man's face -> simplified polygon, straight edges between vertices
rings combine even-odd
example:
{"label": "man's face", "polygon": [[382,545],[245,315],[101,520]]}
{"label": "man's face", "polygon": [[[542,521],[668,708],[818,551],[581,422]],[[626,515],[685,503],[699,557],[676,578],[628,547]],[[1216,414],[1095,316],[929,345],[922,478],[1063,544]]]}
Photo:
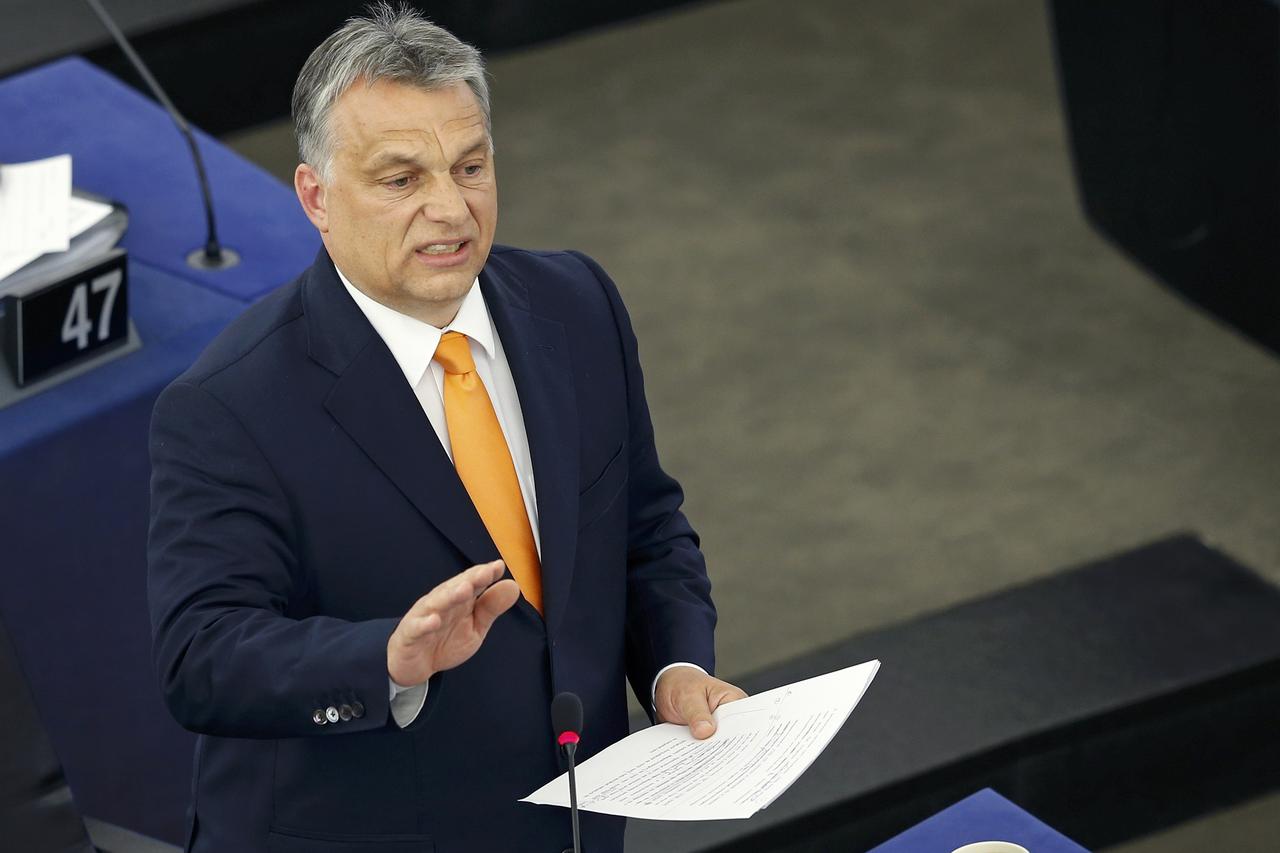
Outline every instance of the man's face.
{"label": "man's face", "polygon": [[299,166],[294,178],[298,196],[337,267],[363,292],[387,306],[439,327],[450,322],[490,253],[497,221],[497,192],[492,153],[479,104],[465,82],[429,91],[389,81],[376,81],[371,87],[358,80],[335,103],[329,117],[335,146],[327,183],[306,163]]}

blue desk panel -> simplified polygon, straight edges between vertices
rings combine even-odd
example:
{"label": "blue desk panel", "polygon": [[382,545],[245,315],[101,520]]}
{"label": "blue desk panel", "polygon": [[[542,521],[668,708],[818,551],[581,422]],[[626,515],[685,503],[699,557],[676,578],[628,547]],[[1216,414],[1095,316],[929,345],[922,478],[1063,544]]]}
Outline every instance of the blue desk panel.
{"label": "blue desk panel", "polygon": [[870,853],[948,853],[967,844],[983,841],[1006,841],[1021,845],[1033,853],[1089,853],[1086,849],[1040,821],[991,789],[985,789],[970,796],[873,849]]}
{"label": "blue desk panel", "polygon": [[151,659],[145,587],[149,486],[147,427],[155,397],[243,307],[240,303],[141,264],[131,264],[135,322],[144,348],[0,411],[0,616],[9,631],[38,708],[82,812],[169,840],[179,841],[188,800],[193,736],[181,730],[163,707]]}

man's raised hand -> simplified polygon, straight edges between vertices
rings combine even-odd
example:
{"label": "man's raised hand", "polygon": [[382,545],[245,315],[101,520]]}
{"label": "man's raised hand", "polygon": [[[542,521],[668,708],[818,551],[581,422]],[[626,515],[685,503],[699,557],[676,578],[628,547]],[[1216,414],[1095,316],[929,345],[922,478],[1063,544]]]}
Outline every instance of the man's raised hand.
{"label": "man's raised hand", "polygon": [[518,584],[512,579],[501,580],[505,564],[499,560],[472,567],[436,587],[417,601],[403,617],[387,642],[387,673],[396,684],[408,686],[424,683],[435,673],[455,667],[466,661],[477,651],[495,620],[515,603],[520,594]]}

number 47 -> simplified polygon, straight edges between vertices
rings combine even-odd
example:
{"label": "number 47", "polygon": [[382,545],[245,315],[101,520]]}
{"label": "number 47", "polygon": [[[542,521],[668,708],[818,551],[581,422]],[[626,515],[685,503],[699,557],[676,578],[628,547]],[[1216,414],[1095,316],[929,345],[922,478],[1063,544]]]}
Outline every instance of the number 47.
{"label": "number 47", "polygon": [[93,324],[89,318],[88,297],[90,289],[96,294],[107,291],[99,318],[97,336],[98,341],[106,340],[109,334],[114,303],[118,289],[123,280],[122,271],[116,269],[94,279],[89,283],[82,283],[76,286],[72,294],[62,326],[61,337],[63,343],[75,342],[78,350],[83,350],[88,346]]}

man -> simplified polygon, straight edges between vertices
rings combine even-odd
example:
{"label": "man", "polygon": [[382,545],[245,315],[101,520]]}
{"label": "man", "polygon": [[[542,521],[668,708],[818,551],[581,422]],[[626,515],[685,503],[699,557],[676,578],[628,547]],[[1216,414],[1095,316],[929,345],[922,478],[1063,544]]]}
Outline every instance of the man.
{"label": "man", "polygon": [[[681,489],[659,466],[631,327],[618,293],[599,265],[573,252],[536,253],[494,246],[496,182],[484,72],[478,52],[414,14],[380,7],[342,27],[311,54],[294,89],[294,114],[302,162],[294,179],[300,203],[323,237],[324,251],[301,277],[247,311],[159,398],[154,415],[149,590],[161,687],[175,718],[198,733],[189,851],[560,851],[570,841],[567,812],[516,801],[560,772],[548,705],[558,691],[577,692],[585,707],[584,757],[627,734],[626,679],[658,719],[690,725],[697,738],[713,734],[712,710],[743,693],[712,676],[714,611],[698,539],[680,511]],[[584,813],[584,848],[594,853],[622,849],[622,821]]]}

